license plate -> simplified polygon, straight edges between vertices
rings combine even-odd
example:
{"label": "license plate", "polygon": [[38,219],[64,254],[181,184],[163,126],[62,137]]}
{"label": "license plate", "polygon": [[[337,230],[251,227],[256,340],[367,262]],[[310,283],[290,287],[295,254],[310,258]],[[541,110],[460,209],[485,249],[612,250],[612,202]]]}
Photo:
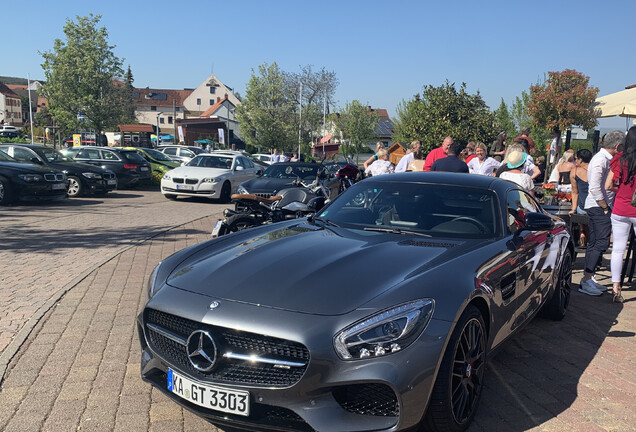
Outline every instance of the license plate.
{"label": "license plate", "polygon": [[176,185],[176,189],[181,190],[193,190],[194,188],[194,186],[190,185]]}
{"label": "license plate", "polygon": [[62,183],[58,183],[56,184],[52,184],[51,188],[53,189],[51,190],[60,190],[65,189],[68,187],[64,184]]}
{"label": "license plate", "polygon": [[117,181],[115,180],[107,180],[107,184],[110,185],[116,185]]}
{"label": "license plate", "polygon": [[149,169],[149,168],[145,166],[141,166],[143,167],[140,167],[141,171],[148,171]]}
{"label": "license plate", "polygon": [[250,396],[249,392],[243,391],[239,391],[213,386],[202,384],[191,380],[168,368],[167,381],[167,386],[168,390],[186,400],[199,406],[223,412],[245,416],[249,416],[250,404]]}
{"label": "license plate", "polygon": [[222,225],[222,220],[217,220],[213,229],[211,236],[215,238],[216,237],[218,237],[218,234]]}

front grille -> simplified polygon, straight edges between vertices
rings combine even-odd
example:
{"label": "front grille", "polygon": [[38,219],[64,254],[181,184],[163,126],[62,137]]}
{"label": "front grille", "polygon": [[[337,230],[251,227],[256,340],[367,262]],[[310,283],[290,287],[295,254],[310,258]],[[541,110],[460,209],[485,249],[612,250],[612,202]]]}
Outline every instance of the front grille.
{"label": "front grille", "polygon": [[[309,357],[308,349],[300,343],[277,338],[220,327],[207,325],[151,309],[145,312],[145,327],[151,347],[164,360],[187,373],[204,381],[209,381],[272,387],[288,387],[299,381],[306,370]],[[196,370],[189,362],[185,346],[148,327],[148,324],[153,324],[186,340],[192,332],[199,329],[208,331],[214,339],[217,346],[217,363],[212,371],[205,373]],[[288,362],[303,363],[303,366],[282,367],[278,365],[246,361],[234,358],[222,358],[223,353],[231,353],[238,356],[242,355],[262,357]]]}
{"label": "front grille", "polygon": [[184,179],[182,178],[174,178],[171,180],[175,183],[182,184],[184,183]]}
{"label": "front grille", "polygon": [[57,181],[64,181],[65,179],[65,175],[62,173],[48,173],[44,174],[45,181],[52,181],[50,182]]}
{"label": "front grille", "polygon": [[337,388],[333,391],[333,395],[337,402],[346,410],[350,412],[363,415],[378,416],[399,416],[399,406],[396,395],[390,387],[384,384],[355,384]]}
{"label": "front grille", "polygon": [[104,173],[102,175],[105,180],[109,180],[117,178],[116,177],[114,173]]}
{"label": "front grille", "polygon": [[198,184],[198,179],[194,178],[189,178],[185,180],[186,185],[187,184]]}
{"label": "front grille", "polygon": [[198,184],[198,179],[192,178],[185,178],[187,179],[181,178],[174,178],[171,180],[175,183],[182,184]]}

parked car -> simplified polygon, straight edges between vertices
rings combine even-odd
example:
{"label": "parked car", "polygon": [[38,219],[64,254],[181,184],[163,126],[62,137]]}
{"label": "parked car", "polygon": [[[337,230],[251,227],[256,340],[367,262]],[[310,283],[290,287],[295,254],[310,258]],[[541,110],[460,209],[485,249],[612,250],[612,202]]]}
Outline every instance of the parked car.
{"label": "parked car", "polygon": [[55,200],[64,199],[67,195],[68,181],[64,173],[58,170],[52,170],[46,167],[42,167],[37,165],[20,163],[2,151],[0,151],[0,205],[6,205],[18,200],[35,200],[40,199]]}
{"label": "parked car", "polygon": [[204,149],[194,146],[172,145],[160,145],[155,149],[167,155],[171,158],[183,164],[189,161],[197,155],[207,153]]}
{"label": "parked car", "polygon": [[108,169],[114,172],[117,176],[119,188],[134,187],[140,183],[150,179],[150,164],[134,150],[128,150],[120,148],[85,146],[77,146],[62,150],[62,153],[76,161],[82,162]]}
{"label": "parked car", "polygon": [[487,354],[514,335],[541,310],[556,321],[566,314],[570,292],[573,246],[564,221],[543,211],[534,198],[515,184],[497,178],[449,173],[406,173],[371,178],[355,184],[313,217],[251,228],[187,248],[162,261],[150,275],[148,301],[138,318],[142,378],[174,401],[219,426],[253,430],[402,431],[424,424],[428,430],[464,430],[474,417],[482,391]]}
{"label": "parked car", "polygon": [[156,175],[160,178],[167,172],[182,165],[160,151],[154,149],[133,147],[123,147],[127,150],[134,150],[148,162],[150,163],[152,173]]}
{"label": "parked car", "polygon": [[17,138],[21,136],[21,134],[19,131],[5,130],[0,130],[0,138]]}
{"label": "parked car", "polygon": [[238,155],[200,154],[184,165],[168,172],[161,181],[161,191],[167,199],[175,199],[179,196],[194,196],[219,199],[223,201],[228,201],[232,192],[234,192],[239,184],[262,173],[262,169],[258,167],[248,158]]}
{"label": "parked car", "polygon": [[326,187],[330,190],[330,200],[336,197],[338,193],[339,180],[334,177],[334,173],[327,171],[323,165],[316,163],[294,162],[283,162],[270,165],[264,172],[262,176],[250,180],[238,186],[237,193],[246,194],[254,194],[266,198],[270,198],[282,189],[289,187],[294,180],[299,179],[307,183],[314,181],[318,177],[322,177]]}
{"label": "parked car", "polygon": [[257,153],[252,155],[254,158],[258,159],[263,162],[269,165],[272,163],[272,155],[270,154]]}
{"label": "parked car", "polygon": [[270,165],[255,157],[251,154],[245,151],[239,150],[215,150],[210,153],[215,154],[236,155],[240,155],[245,157],[251,160],[254,164],[263,168],[263,171]]}
{"label": "parked car", "polygon": [[9,143],[11,144],[0,144],[0,150],[22,163],[32,163],[51,168],[52,169],[62,171],[66,176],[69,182],[68,193],[69,197],[76,197],[93,193],[104,194],[117,188],[117,179],[114,171],[75,161],[53,148],[41,145],[21,144]]}

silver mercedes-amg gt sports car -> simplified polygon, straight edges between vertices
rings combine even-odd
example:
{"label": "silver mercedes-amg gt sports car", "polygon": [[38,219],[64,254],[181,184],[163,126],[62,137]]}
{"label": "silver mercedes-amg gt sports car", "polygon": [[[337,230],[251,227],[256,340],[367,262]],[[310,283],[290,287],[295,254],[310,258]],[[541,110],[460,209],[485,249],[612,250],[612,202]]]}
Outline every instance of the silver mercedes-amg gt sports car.
{"label": "silver mercedes-amg gt sports car", "polygon": [[310,218],[292,220],[244,230],[182,250],[158,264],[148,283],[148,301],[138,319],[142,377],[177,403],[217,425],[245,430],[340,431],[396,431],[410,429],[461,431],[468,426],[475,414],[482,389],[487,355],[541,311],[555,320],[563,319],[569,302],[573,246],[563,221],[544,212],[532,196],[511,182],[479,175],[440,173],[406,173],[374,177],[357,183]]}

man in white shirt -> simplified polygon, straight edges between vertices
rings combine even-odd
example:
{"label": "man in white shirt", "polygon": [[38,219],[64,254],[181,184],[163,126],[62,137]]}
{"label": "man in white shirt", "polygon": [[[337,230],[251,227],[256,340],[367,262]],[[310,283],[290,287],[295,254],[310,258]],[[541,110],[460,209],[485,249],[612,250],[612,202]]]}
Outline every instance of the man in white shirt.
{"label": "man in white shirt", "polygon": [[273,148],[271,159],[271,164],[280,162],[280,156],[277,152],[277,148]]}
{"label": "man in white shirt", "polygon": [[405,172],[408,168],[410,163],[414,161],[416,153],[419,153],[421,149],[421,145],[420,141],[413,141],[410,145],[409,149],[406,154],[402,157],[395,168],[395,172]]}
{"label": "man in white shirt", "polygon": [[625,134],[620,131],[614,131],[605,135],[599,151],[591,160],[588,166],[588,184],[589,191],[584,206],[589,218],[589,241],[586,249],[584,275],[581,280],[580,292],[590,295],[601,295],[607,288],[599,284],[594,280],[594,274],[604,252],[609,248],[611,232],[611,209],[614,197],[614,193],[605,189],[605,183],[610,170],[610,162],[614,155],[621,150],[625,140]]}

